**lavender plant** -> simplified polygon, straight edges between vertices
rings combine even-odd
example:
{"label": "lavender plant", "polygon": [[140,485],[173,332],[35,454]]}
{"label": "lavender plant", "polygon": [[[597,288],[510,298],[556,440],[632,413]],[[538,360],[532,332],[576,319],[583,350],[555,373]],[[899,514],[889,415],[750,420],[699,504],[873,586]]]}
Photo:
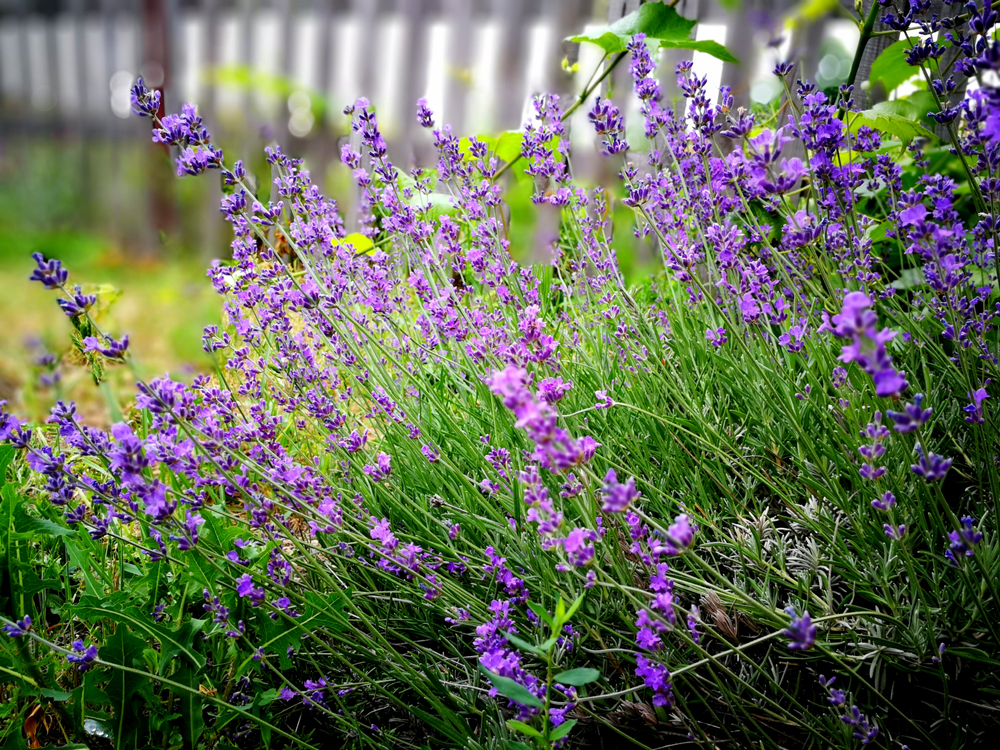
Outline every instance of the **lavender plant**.
{"label": "lavender plant", "polygon": [[[362,98],[346,110],[363,148],[340,154],[361,192],[361,232],[348,235],[336,203],[322,196],[301,161],[268,148],[275,200],[254,193],[243,163],[227,163],[192,105],[160,119],[158,94],[136,82],[132,108],[153,122],[153,139],[174,148],[179,176],[219,170],[225,189],[221,212],[233,228],[232,260],[213,264],[208,276],[224,301],[225,325],[204,330],[216,375],[139,382],[134,409],[107,433],[81,423],[72,405],[59,402],[46,426],[0,415],[0,432],[32,469],[24,493],[51,501],[37,519],[5,488],[4,502],[23,524],[50,524],[55,507],[75,534],[63,535],[73,563],[56,610],[30,595],[8,599],[2,669],[28,694],[64,689],[78,717],[111,702],[118,743],[156,738],[188,747],[279,745],[550,747],[606,741],[648,747],[670,741],[744,746],[975,745],[997,727],[998,610],[995,517],[1000,488],[997,415],[989,390],[998,377],[996,237],[1000,128],[995,11],[971,4],[948,22],[926,14],[930,3],[912,2],[907,15],[883,14],[891,28],[922,35],[911,62],[921,66],[951,140],[892,141],[899,128],[853,110],[849,85],[833,100],[779,66],[792,114],[781,128],[733,106],[726,89],[715,103],[689,62],[676,68],[681,107],[667,106],[654,75],[656,38],[630,32],[626,49],[646,142],[635,143],[612,99],[598,99],[589,115],[605,152],[621,169],[619,194],[575,183],[563,101],[542,95],[507,166],[482,138],[462,141],[421,102],[416,118],[433,136],[439,163],[405,172],[390,160],[375,110]],[[534,201],[560,207],[561,227],[551,264],[533,268],[514,261],[499,174],[516,162],[540,187]],[[101,365],[129,365],[128,341],[104,330],[58,260],[39,257],[34,279],[64,294],[59,303]],[[619,200],[635,212],[635,232],[654,246],[664,270],[638,285],[627,286],[612,246],[608,204]],[[57,686],[34,665],[38,658],[67,661]],[[956,75],[977,82],[960,103],[949,102]],[[950,46],[962,52],[948,71],[931,64]]]}

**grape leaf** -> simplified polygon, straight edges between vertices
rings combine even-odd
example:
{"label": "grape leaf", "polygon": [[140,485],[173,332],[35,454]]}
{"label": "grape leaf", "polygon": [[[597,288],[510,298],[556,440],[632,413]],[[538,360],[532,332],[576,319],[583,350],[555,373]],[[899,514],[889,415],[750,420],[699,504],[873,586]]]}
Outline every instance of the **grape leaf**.
{"label": "grape leaf", "polygon": [[904,99],[876,104],[873,108],[852,115],[850,129],[852,133],[857,131],[862,125],[866,125],[881,132],[891,135],[903,142],[907,142],[916,137],[935,138],[934,134],[917,120],[920,116],[920,108]]}
{"label": "grape leaf", "polygon": [[914,44],[911,40],[900,40],[885,49],[872,64],[869,81],[873,87],[880,82],[884,87],[886,95],[890,93],[900,85],[920,72],[919,67],[910,65],[906,61],[906,56]]}
{"label": "grape leaf", "polygon": [[643,5],[636,11],[593,33],[576,35],[568,39],[574,42],[586,42],[598,45],[609,55],[625,51],[630,40],[635,34],[644,33],[648,40],[657,40],[661,47],[682,48],[702,51],[727,62],[737,62],[736,58],[724,47],[716,42],[705,41],[699,42],[688,39],[697,22],[680,16],[674,8],[657,2],[651,2]]}
{"label": "grape leaf", "polygon": [[739,60],[725,47],[717,42],[711,40],[697,41],[686,40],[682,42],[670,40],[661,40],[659,46],[662,48],[680,48],[703,52],[724,62],[738,64]]}

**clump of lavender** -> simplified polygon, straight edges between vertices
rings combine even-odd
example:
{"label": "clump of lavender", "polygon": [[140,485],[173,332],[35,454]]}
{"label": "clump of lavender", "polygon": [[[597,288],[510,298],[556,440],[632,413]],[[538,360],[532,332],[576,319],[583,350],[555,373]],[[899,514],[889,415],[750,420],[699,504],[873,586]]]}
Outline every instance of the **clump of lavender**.
{"label": "clump of lavender", "polygon": [[[212,654],[211,683],[232,686],[222,707],[259,704],[250,693],[266,684],[283,720],[303,712],[333,733],[392,741],[368,719],[372,706],[420,715],[440,744],[468,744],[472,730],[455,712],[477,717],[474,742],[499,744],[514,730],[547,747],[564,743],[583,705],[599,714],[619,696],[636,694],[642,715],[687,722],[693,737],[716,735],[719,715],[685,696],[711,685],[713,704],[727,706],[727,733],[757,744],[763,710],[809,742],[826,738],[821,720],[801,708],[805,681],[771,678],[822,661],[839,671],[872,656],[861,644],[888,644],[878,657],[920,680],[941,680],[941,667],[902,658],[920,645],[977,637],[962,664],[994,690],[996,596],[954,614],[964,590],[941,582],[975,564],[988,584],[997,574],[989,526],[995,490],[989,387],[997,366],[995,167],[1000,157],[999,95],[987,84],[1000,59],[994,12],[968,7],[961,23],[929,18],[915,2],[904,17],[879,11],[884,24],[927,36],[910,54],[931,75],[945,43],[963,51],[952,72],[986,82],[957,105],[953,82],[928,79],[954,148],[954,170],[910,169],[871,127],[855,127],[849,85],[833,101],[807,81],[798,82],[786,126],[735,108],[732,91],[711,92],[689,62],[675,68],[682,106],[664,106],[650,38],[640,34],[626,41],[645,142],[626,142],[626,110],[604,97],[564,106],[555,95],[538,96],[520,139],[520,158],[504,167],[487,138],[460,139],[421,100],[415,116],[438,152],[435,169],[394,164],[375,109],[363,98],[346,109],[354,136],[340,154],[359,195],[359,234],[373,241],[367,252],[299,160],[274,147],[265,151],[273,191],[255,191],[247,165],[227,162],[193,105],[165,115],[160,96],[137,81],[131,102],[186,177],[218,169],[224,185],[221,213],[232,229],[231,259],[213,264],[207,275],[223,299],[223,323],[203,332],[216,376],[138,381],[134,412],[100,430],[61,400],[41,426],[0,411],[0,434],[34,471],[25,494],[125,563],[166,573],[141,638],[200,620],[197,654]],[[573,182],[574,149],[562,119],[585,103],[600,147],[621,177],[621,206],[632,211],[637,239],[652,243],[663,271],[630,285],[618,264],[616,194]],[[533,178],[533,202],[558,207],[560,226],[551,269],[528,266],[507,218],[502,173],[511,166]],[[93,295],[73,286],[60,261],[37,256],[33,279],[55,290],[88,358],[129,363],[128,341],[102,332]],[[822,681],[838,719],[867,745],[880,730],[829,681]],[[64,625],[70,668],[115,667]],[[48,643],[27,615],[3,627],[10,637]],[[937,727],[913,718],[931,737],[967,721],[950,716]],[[896,284],[897,255],[921,282]],[[896,471],[895,460],[914,449],[912,472]],[[807,607],[830,623],[821,642]],[[756,646],[781,638],[780,660]],[[962,445],[946,459],[925,446]],[[253,680],[228,672],[234,662],[253,670]],[[80,602],[66,601],[64,623]]]}

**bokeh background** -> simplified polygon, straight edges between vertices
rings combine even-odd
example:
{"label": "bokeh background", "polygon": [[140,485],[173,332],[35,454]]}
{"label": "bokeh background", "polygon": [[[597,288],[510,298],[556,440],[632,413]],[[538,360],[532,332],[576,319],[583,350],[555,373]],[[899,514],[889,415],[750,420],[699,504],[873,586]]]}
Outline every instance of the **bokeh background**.
{"label": "bokeh background", "polygon": [[[307,162],[315,180],[340,203],[349,226],[356,223],[350,175],[337,156],[350,128],[342,107],[363,94],[375,105],[396,165],[435,164],[429,135],[414,122],[414,100],[426,96],[439,121],[464,134],[494,134],[519,127],[530,114],[531,96],[543,91],[577,95],[601,60],[601,49],[564,41],[568,35],[598,28],[638,8],[639,0],[0,0],[0,397],[15,401],[19,411],[39,417],[55,398],[68,394],[92,404],[95,415],[106,410],[85,369],[73,364],[65,320],[49,293],[27,282],[33,251],[64,260],[76,281],[114,285],[121,293],[108,314],[112,331],[130,333],[140,375],[168,372],[180,378],[209,368],[199,345],[203,325],[219,321],[219,303],[203,274],[208,262],[228,255],[228,228],[218,214],[218,175],[176,179],[166,150],[149,142],[150,122],[130,115],[129,89],[137,76],[163,90],[167,112],[193,100],[229,159],[242,158],[264,175],[263,147],[274,143]],[[730,84],[739,106],[752,107],[781,124],[783,90],[771,71],[777,61],[795,56],[803,74],[832,90],[847,78],[858,32],[844,1],[681,0],[676,6],[683,16],[699,20],[695,35],[725,44],[741,62],[727,65],[698,52],[692,57],[711,88]],[[515,255],[524,260],[544,260],[559,217],[530,203],[531,183],[512,180],[508,195]],[[577,178],[615,188],[614,167],[601,157],[583,106],[569,122]],[[652,248],[618,231],[619,253],[626,275],[635,279],[651,269]],[[621,104],[630,128],[640,127],[625,65],[621,65],[601,91]],[[660,74],[667,99],[677,99],[673,67],[692,53],[664,49]],[[127,387],[131,374],[119,368],[102,394]],[[630,222],[631,211],[622,207],[614,213],[615,222]]]}

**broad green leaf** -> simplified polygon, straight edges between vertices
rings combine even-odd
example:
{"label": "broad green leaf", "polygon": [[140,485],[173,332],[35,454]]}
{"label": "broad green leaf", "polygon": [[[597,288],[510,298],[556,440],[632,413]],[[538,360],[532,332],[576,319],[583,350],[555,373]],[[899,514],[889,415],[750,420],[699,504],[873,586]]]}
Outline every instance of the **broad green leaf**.
{"label": "broad green leaf", "polygon": [[0,448],[0,489],[6,484],[6,471],[14,456],[14,450],[12,446],[6,445],[2,445]]}
{"label": "broad green leaf", "polygon": [[82,603],[75,608],[75,613],[82,618],[92,620],[106,618],[118,624],[126,624],[135,631],[140,631],[161,643],[161,659],[160,668],[162,672],[173,656],[179,653],[184,655],[190,663],[200,669],[206,664],[206,658],[193,648],[194,637],[205,625],[205,620],[193,619],[186,622],[174,632],[140,613],[135,607],[129,608],[108,606],[105,602],[88,603],[94,600],[84,599]]}
{"label": "broad green leaf", "polygon": [[554,742],[566,736],[573,728],[579,720],[573,719],[564,722],[550,734],[550,740]]}
{"label": "broad green leaf", "polygon": [[911,66],[906,61],[906,57],[913,45],[913,40],[900,40],[885,49],[877,58],[871,66],[870,80],[872,87],[879,83],[883,84],[886,95],[890,93],[903,83],[919,73],[921,69],[917,66]]}
{"label": "broad green leaf", "polygon": [[23,535],[23,538],[75,536],[75,531],[43,518],[35,518],[27,515],[22,509],[18,508],[19,512],[15,520],[18,536]]}
{"label": "broad green leaf", "polygon": [[530,746],[522,742],[518,741],[508,741],[507,746],[508,750],[533,750]]}
{"label": "broad green leaf", "polygon": [[912,112],[915,116],[916,121],[922,123],[927,123],[927,114],[938,111],[938,105],[934,96],[930,91],[924,90],[918,90],[907,96],[904,100],[915,108]]}
{"label": "broad green leaf", "polygon": [[41,688],[39,691],[40,695],[51,700],[59,702],[63,702],[67,701],[72,697],[72,693],[46,688]]}
{"label": "broad green leaf", "polygon": [[600,670],[590,668],[576,668],[558,674],[553,678],[555,682],[573,686],[581,686],[598,680],[601,676]]}
{"label": "broad green leaf", "polygon": [[176,691],[175,696],[181,716],[181,737],[184,750],[195,750],[199,747],[198,741],[204,729],[203,708],[203,701],[198,692],[199,684],[198,673],[188,667],[183,667],[171,679],[190,688],[190,691]]}
{"label": "broad green leaf", "polygon": [[71,561],[81,572],[83,576],[85,584],[86,592],[90,597],[103,597],[104,593],[104,586],[100,584],[94,575],[94,571],[92,568],[92,557],[86,552],[80,549],[79,543],[79,539],[66,539],[66,549]]}
{"label": "broad green leaf", "polygon": [[526,706],[537,708],[544,708],[544,703],[526,688],[512,679],[498,675],[490,671],[480,663],[479,669],[482,674],[488,678],[499,694],[511,700]]}
{"label": "broad green leaf", "polygon": [[505,131],[499,137],[493,150],[498,159],[505,162],[509,162],[518,157],[521,153],[522,135],[521,131]]}
{"label": "broad green leaf", "polygon": [[[145,682],[140,675],[113,668],[110,671],[110,679],[104,690],[110,700],[114,716],[113,732],[116,747],[138,746],[134,695]],[[102,660],[118,666],[133,667],[136,660],[140,659],[146,644],[143,640],[130,633],[126,626],[119,624],[114,633],[100,649],[99,655]]]}
{"label": "broad green leaf", "polygon": [[584,34],[571,37],[569,41],[594,43],[603,48],[609,55],[624,51],[631,38],[638,33],[645,33],[648,39],[667,40],[681,42],[686,41],[697,22],[679,15],[675,9],[660,3],[651,3],[643,5],[636,11],[620,19],[613,24],[597,31],[593,34]]}
{"label": "broad green leaf", "polygon": [[519,732],[528,736],[537,738],[541,738],[543,737],[542,733],[524,722],[516,720],[508,720],[506,723],[508,727],[513,731]]}
{"label": "broad green leaf", "polygon": [[934,134],[915,119],[919,116],[919,110],[915,105],[903,100],[878,103],[873,108],[851,115],[850,124],[850,129],[852,133],[857,131],[863,124],[894,137],[903,142],[908,142],[915,137],[935,138]]}
{"label": "broad green leaf", "polygon": [[432,220],[436,220],[441,216],[447,214],[451,215],[457,213],[458,209],[454,206],[451,195],[434,192],[429,194],[415,194],[411,202],[416,208],[427,209],[428,217]]}
{"label": "broad green leaf", "polygon": [[370,238],[360,233],[352,233],[339,242],[350,245],[353,247],[356,254],[362,254],[368,252],[375,245]]}
{"label": "broad green leaf", "polygon": [[662,48],[668,48],[675,49],[679,48],[702,52],[718,59],[724,62],[738,64],[739,60],[724,46],[712,40],[695,41],[687,40],[682,41],[666,40],[661,40],[659,46]]}

